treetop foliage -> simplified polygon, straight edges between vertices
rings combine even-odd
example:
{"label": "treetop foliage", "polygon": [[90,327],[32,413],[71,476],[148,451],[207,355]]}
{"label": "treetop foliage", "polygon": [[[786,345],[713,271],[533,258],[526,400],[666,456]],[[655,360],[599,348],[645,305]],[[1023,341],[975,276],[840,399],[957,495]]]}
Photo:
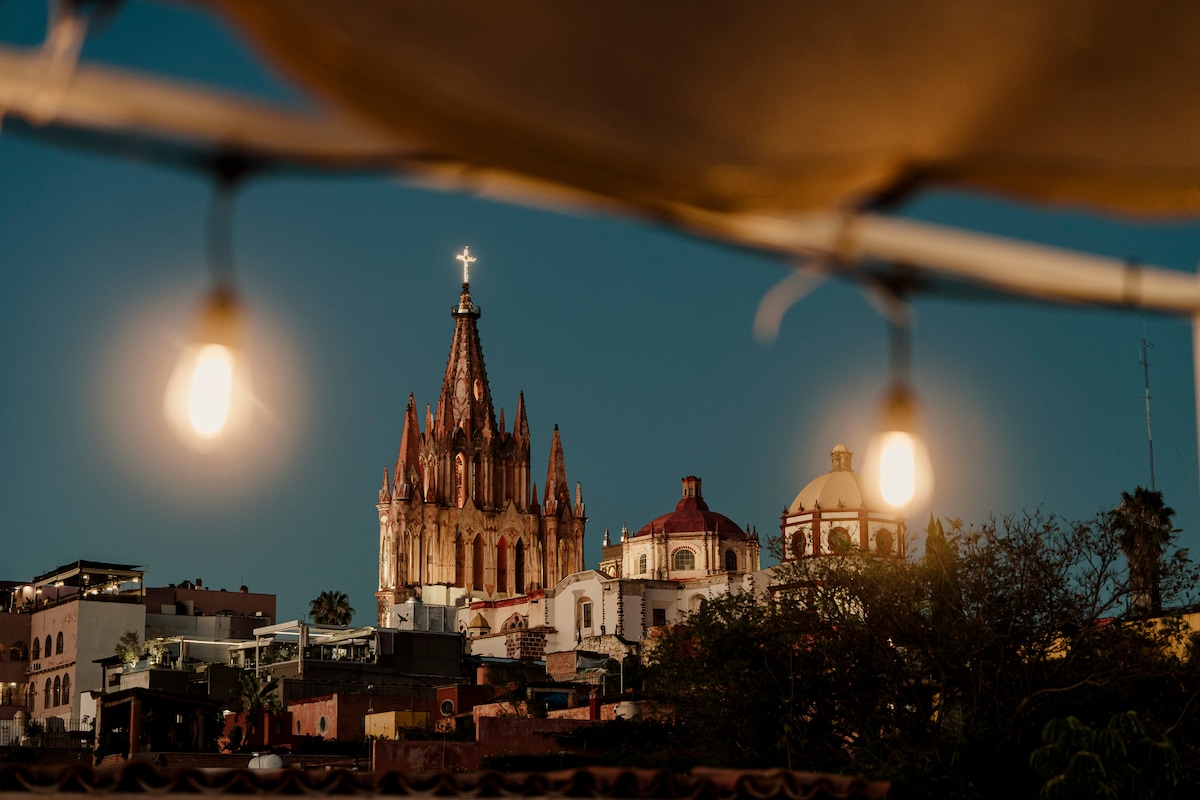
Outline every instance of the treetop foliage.
{"label": "treetop foliage", "polygon": [[[965,529],[958,520],[929,521],[923,558],[905,559],[868,553],[785,562],[775,569],[773,586],[758,596],[748,592],[708,600],[679,627],[668,632],[654,652],[645,683],[670,710],[674,764],[834,771],[896,781],[898,796],[936,793],[962,797],[1032,796],[1042,784],[1028,762],[1049,720],[1073,717],[1101,728],[1115,715],[1134,709],[1148,730],[1200,740],[1194,698],[1200,690],[1200,663],[1190,657],[1189,636],[1177,619],[1132,619],[1128,613],[1133,595],[1120,518],[1114,512],[1081,524],[1034,512]],[[1186,553],[1174,553],[1159,566],[1161,597],[1178,602],[1197,579]],[[1194,747],[1181,749],[1182,774],[1195,776],[1200,757]]]}

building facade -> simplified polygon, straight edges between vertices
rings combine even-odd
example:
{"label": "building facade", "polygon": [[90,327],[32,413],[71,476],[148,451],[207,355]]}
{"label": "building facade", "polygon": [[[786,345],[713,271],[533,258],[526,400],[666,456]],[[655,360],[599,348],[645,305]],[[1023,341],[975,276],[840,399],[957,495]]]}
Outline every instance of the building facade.
{"label": "building facade", "polygon": [[467,635],[473,655],[518,658],[534,658],[578,648],[613,654],[628,653],[650,635],[653,628],[677,623],[708,599],[743,590],[760,570],[760,547],[757,532],[742,528],[727,516],[710,510],[703,496],[701,478],[689,476],[682,479],[682,495],[674,510],[656,517],[632,535],[624,529],[617,543],[609,543],[607,534],[600,568],[572,573],[544,591],[499,600],[477,599],[459,613],[460,627]]}
{"label": "building facade", "polygon": [[561,437],[555,425],[543,494],[539,503],[537,484],[532,482],[530,432],[523,393],[519,397],[511,429],[507,427],[503,408],[496,419],[477,324],[482,310],[472,302],[465,270],[461,296],[451,313],[455,323],[451,349],[435,415],[426,405],[424,430],[419,423],[414,395],[409,396],[397,459],[391,471],[385,468],[377,505],[380,534],[378,620],[380,627],[398,627],[406,600],[415,597],[432,604],[453,605],[468,596],[486,598],[513,597],[554,585],[566,575],[583,569],[583,539],[586,520],[580,485],[576,483],[573,498],[567,480]]}

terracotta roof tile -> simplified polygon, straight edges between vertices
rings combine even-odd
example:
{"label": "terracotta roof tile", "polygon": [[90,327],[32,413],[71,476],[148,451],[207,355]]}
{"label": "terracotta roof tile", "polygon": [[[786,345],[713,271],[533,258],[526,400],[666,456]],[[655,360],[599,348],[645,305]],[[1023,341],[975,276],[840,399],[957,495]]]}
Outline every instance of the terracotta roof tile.
{"label": "terracotta roof tile", "polygon": [[885,798],[891,786],[886,782],[869,782],[859,778],[782,770],[760,771],[697,768],[688,776],[665,771],[599,767],[540,773],[504,773],[489,771],[466,773],[433,773],[411,776],[396,771],[379,775],[342,769],[305,771],[297,769],[266,771],[236,770],[160,769],[149,763],[133,761],[118,768],[96,769],[86,766],[31,767],[19,764],[0,766],[0,793],[58,796],[100,793],[137,795],[218,794],[264,795],[329,794],[349,795],[569,797],[676,798],[723,800],[737,798],[766,798],[847,800]]}

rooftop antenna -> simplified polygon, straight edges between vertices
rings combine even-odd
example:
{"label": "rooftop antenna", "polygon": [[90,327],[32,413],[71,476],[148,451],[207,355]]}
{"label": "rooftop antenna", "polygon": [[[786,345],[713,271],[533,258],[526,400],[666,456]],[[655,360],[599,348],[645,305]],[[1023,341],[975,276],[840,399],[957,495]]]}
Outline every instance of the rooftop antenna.
{"label": "rooftop antenna", "polygon": [[1149,369],[1148,348],[1153,345],[1147,342],[1145,322],[1143,318],[1143,336],[1141,342],[1141,351],[1139,361],[1143,368],[1144,384],[1144,393],[1146,424],[1148,441],[1151,491],[1156,491],[1151,414],[1151,398],[1149,382]]}

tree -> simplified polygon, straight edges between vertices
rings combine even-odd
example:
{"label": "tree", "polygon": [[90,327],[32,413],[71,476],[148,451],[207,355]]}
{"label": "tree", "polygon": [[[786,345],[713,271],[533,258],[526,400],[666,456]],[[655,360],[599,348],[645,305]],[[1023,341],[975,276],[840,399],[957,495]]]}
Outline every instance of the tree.
{"label": "tree", "polygon": [[1050,720],[1041,733],[1044,745],[1033,752],[1029,761],[1044,782],[1039,794],[1042,800],[1070,800],[1083,797],[1099,797],[1128,799],[1169,797],[1180,781],[1180,757],[1169,737],[1148,735],[1136,712],[1129,711],[1112,716],[1104,729],[1095,730],[1074,717]]}
{"label": "tree", "polygon": [[[1116,620],[1131,591],[1112,515],[1077,525],[1035,512],[966,530],[960,521],[930,521],[924,558],[911,560],[867,553],[781,563],[772,592],[763,599],[744,593],[709,600],[679,628],[668,631],[653,653],[645,684],[669,710],[675,729],[666,731],[666,747],[683,748],[683,766],[777,767],[852,773],[897,781],[897,794],[968,797],[1033,796],[1040,784],[1028,761],[1048,720],[1072,716],[1100,727],[1114,714],[1136,708],[1149,731],[1197,734],[1192,698],[1200,695],[1200,669],[1183,653],[1182,631],[1160,622]],[[1171,597],[1196,576],[1185,556],[1176,555],[1161,572],[1164,597]],[[1195,768],[1200,753],[1180,754]]]}
{"label": "tree", "polygon": [[352,620],[355,610],[350,606],[348,597],[345,593],[338,591],[322,591],[318,597],[310,602],[310,613],[315,624],[342,625],[349,625]]}
{"label": "tree", "polygon": [[[245,736],[242,744],[250,745],[256,741],[254,735],[258,730],[264,713],[276,714],[283,710],[283,703],[274,693],[279,685],[279,680],[273,678],[264,682],[260,676],[252,672],[248,672],[242,675],[234,692],[245,718]],[[231,747],[233,742],[231,730]]]}
{"label": "tree", "polygon": [[124,666],[131,667],[140,659],[144,651],[139,634],[135,631],[129,630],[120,636],[114,648],[115,654],[119,656]]}
{"label": "tree", "polygon": [[1160,565],[1163,552],[1177,532],[1173,527],[1174,510],[1166,506],[1161,492],[1148,490],[1139,485],[1133,495],[1123,491],[1121,503],[1110,512],[1112,524],[1119,533],[1119,543],[1129,563],[1133,607],[1142,614],[1153,614],[1161,611]]}

